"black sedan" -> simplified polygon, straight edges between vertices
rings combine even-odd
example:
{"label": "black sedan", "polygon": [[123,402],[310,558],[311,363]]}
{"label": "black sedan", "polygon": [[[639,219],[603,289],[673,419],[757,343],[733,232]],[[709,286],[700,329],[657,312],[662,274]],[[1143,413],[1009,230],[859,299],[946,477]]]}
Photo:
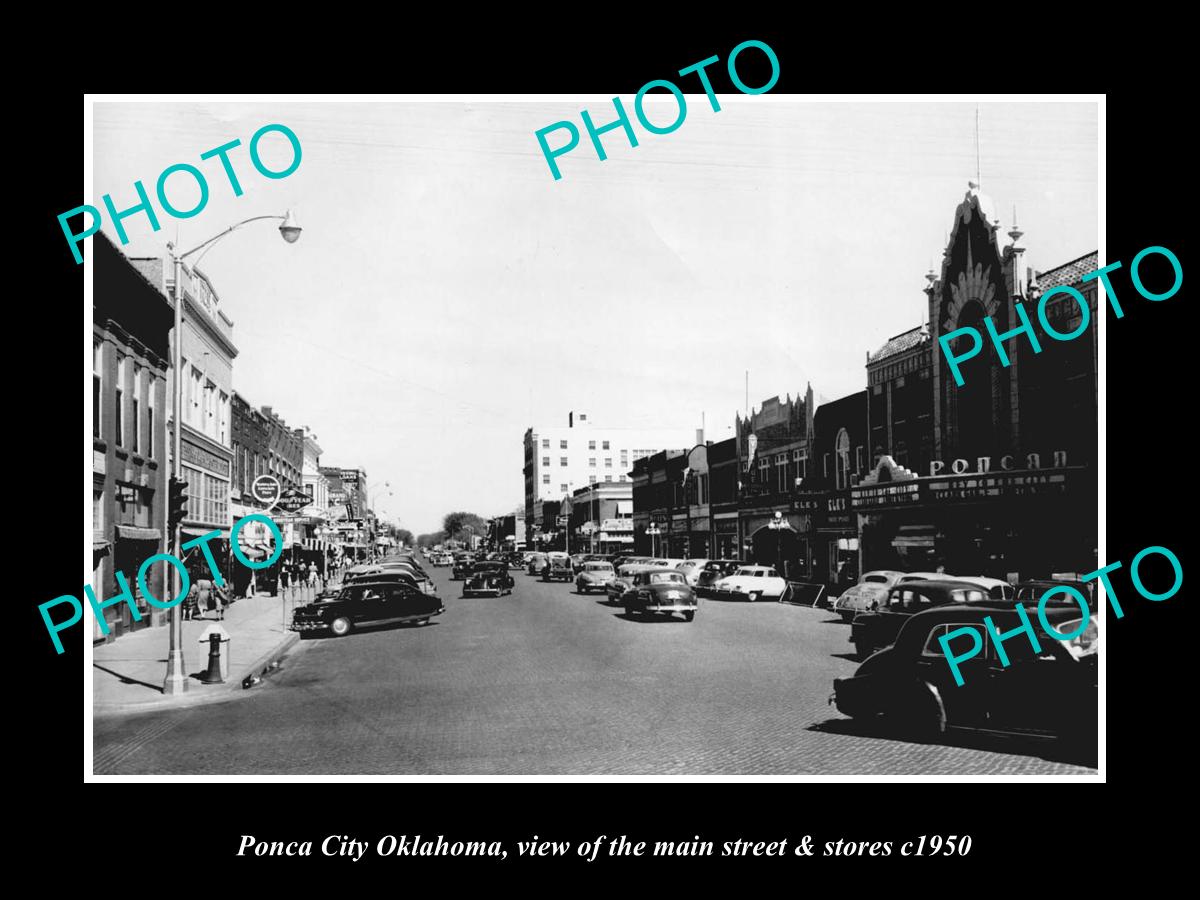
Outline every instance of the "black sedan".
{"label": "black sedan", "polygon": [[713,593],[712,587],[713,583],[732,574],[739,568],[746,564],[740,560],[708,560],[697,576],[695,588],[697,594],[701,596],[707,596]]}
{"label": "black sedan", "polygon": [[693,588],[688,584],[682,572],[668,568],[652,568],[637,573],[634,577],[632,587],[622,596],[621,601],[627,616],[657,614],[668,614],[681,613],[685,621],[690,622],[694,620],[697,607],[697,599]]}
{"label": "black sedan", "polygon": [[431,617],[442,613],[445,607],[436,596],[425,594],[406,581],[394,580],[367,580],[357,581],[345,587],[333,598],[321,599],[294,610],[291,629],[302,634],[326,630],[335,636],[343,636],[358,628],[374,625],[404,623],[426,624]]}
{"label": "black sedan", "polygon": [[[893,645],[863,661],[852,677],[836,679],[830,701],[843,714],[859,719],[882,719],[903,733],[922,739],[934,738],[952,727],[1025,734],[1052,734],[1068,740],[1090,756],[1096,749],[1098,684],[1097,665],[1098,628],[1093,618],[1085,620],[1078,606],[1047,605],[1044,618],[1063,640],[1047,635],[1034,618],[1040,651],[1034,649],[1026,635],[1017,635],[1003,642],[1008,664],[1004,665],[983,619],[990,616],[995,629],[1002,634],[1022,626],[1014,605],[989,600],[983,603],[946,605],[908,616]],[[976,655],[962,659],[971,649],[970,635],[961,633],[949,640],[961,685],[938,639],[961,629],[974,630],[978,636]]]}
{"label": "black sedan", "polygon": [[465,576],[462,597],[470,597],[484,595],[500,596],[504,594],[511,594],[515,581],[509,573],[507,563],[503,561],[485,561],[475,563],[471,569]]}

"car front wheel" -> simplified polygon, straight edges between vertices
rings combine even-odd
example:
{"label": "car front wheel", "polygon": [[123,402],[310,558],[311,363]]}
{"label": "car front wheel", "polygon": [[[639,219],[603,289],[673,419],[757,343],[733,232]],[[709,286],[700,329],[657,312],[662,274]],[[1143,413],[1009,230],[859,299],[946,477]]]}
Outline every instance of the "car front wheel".
{"label": "car front wheel", "polygon": [[683,617],[685,622],[692,622],[695,617],[695,611],[687,611],[683,613]]}
{"label": "car front wheel", "polygon": [[748,596],[749,602],[756,602],[759,598],[759,594],[756,592],[751,592]]}
{"label": "car front wheel", "polygon": [[330,627],[331,633],[335,636],[340,637],[349,634],[352,629],[352,624],[349,619],[343,616],[337,618],[331,622]]}

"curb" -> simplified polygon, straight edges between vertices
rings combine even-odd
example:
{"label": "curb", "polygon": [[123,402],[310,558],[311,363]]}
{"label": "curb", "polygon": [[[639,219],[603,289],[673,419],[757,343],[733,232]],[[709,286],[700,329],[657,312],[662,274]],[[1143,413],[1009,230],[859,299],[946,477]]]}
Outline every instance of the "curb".
{"label": "curb", "polygon": [[230,695],[243,694],[242,683],[248,675],[259,675],[273,663],[287,653],[300,639],[301,635],[297,632],[290,632],[271,650],[261,655],[248,666],[238,667],[236,676],[231,673],[229,680],[213,689],[188,693],[178,698],[164,698],[138,702],[92,703],[92,717],[133,714],[140,712],[158,712],[184,709],[199,705],[230,699]]}
{"label": "curb", "polygon": [[263,671],[289,651],[300,640],[301,634],[293,631],[283,638],[273,649],[262,655],[248,666],[241,669],[239,675],[233,677],[230,682],[231,686],[241,690],[242,680],[251,675],[261,675]]}

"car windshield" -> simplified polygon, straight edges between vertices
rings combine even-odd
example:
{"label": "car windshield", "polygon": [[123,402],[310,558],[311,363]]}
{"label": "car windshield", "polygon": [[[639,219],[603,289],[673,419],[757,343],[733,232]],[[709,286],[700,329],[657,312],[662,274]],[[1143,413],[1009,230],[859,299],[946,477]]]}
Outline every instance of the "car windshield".
{"label": "car windshield", "polygon": [[590,563],[585,566],[585,571],[596,572],[612,572],[612,565],[605,563]]}
{"label": "car windshield", "polygon": [[680,583],[684,581],[683,576],[677,573],[652,573],[649,578],[650,583]]}

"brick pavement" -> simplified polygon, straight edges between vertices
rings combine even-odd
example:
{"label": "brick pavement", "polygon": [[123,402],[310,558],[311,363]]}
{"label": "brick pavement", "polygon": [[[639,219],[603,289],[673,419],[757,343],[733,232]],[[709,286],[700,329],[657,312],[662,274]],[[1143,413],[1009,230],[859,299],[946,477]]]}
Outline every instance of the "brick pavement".
{"label": "brick pavement", "polygon": [[939,744],[914,744],[877,735],[826,705],[833,678],[852,672],[857,664],[846,656],[848,628],[828,611],[787,605],[702,601],[695,623],[630,621],[600,597],[575,595],[571,585],[542,583],[519,573],[512,597],[459,599],[461,585],[435,570],[447,611],[426,626],[367,630],[341,639],[304,640],[304,654],[286,659],[283,668],[234,702],[138,719],[136,728],[120,719],[96,723],[98,773],[280,774],[745,775],[975,775],[1090,774],[1091,770],[1054,757],[1053,744],[1023,744],[992,738],[953,739]]}

